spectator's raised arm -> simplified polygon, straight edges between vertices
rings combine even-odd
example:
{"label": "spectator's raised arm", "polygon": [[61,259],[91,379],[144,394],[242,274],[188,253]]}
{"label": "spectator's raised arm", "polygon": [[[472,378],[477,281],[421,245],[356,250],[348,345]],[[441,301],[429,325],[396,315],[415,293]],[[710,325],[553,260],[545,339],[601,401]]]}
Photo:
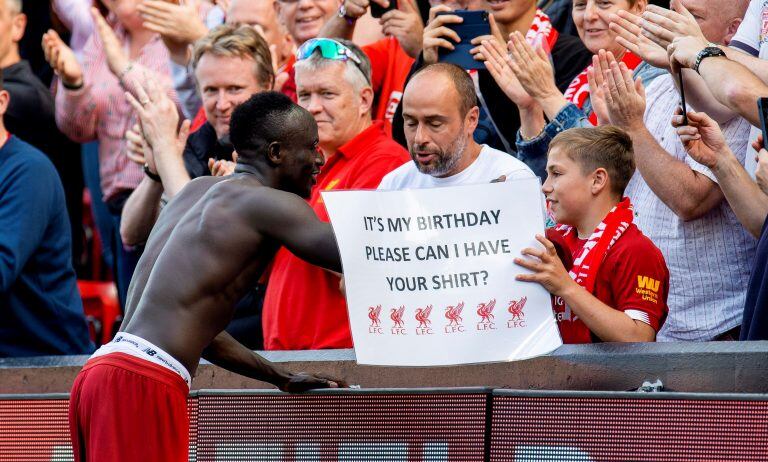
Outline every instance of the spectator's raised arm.
{"label": "spectator's raised arm", "polygon": [[145,0],[137,7],[144,21],[144,25],[147,29],[160,34],[171,55],[172,60],[179,65],[186,65],[189,57],[188,52],[189,46],[207,34],[208,30],[200,16],[200,0],[189,0],[180,4],[176,4],[159,0]]}
{"label": "spectator's raised arm", "polygon": [[[758,181],[763,181],[761,188],[751,179],[741,163],[727,145],[722,132],[716,122],[706,114],[694,112],[687,113],[688,125],[683,125],[682,111],[678,110],[677,114],[673,117],[672,124],[677,127],[677,132],[688,154],[695,160],[710,169],[716,177],[722,192],[742,225],[755,237],[759,237],[768,212],[768,186],[764,173],[759,176]],[[761,172],[765,172],[768,161],[768,153],[759,144],[754,147],[759,152],[758,167]]]}
{"label": "spectator's raised arm", "polygon": [[183,151],[189,132],[190,122],[185,120],[177,134],[179,116],[175,104],[159,87],[158,83],[146,76],[143,82],[134,82],[133,86],[136,92],[135,98],[131,93],[126,92],[126,97],[136,111],[141,123],[143,135],[152,151],[157,168],[167,194],[172,197],[191,180],[185,168],[182,158]]}
{"label": "spectator's raised arm", "polygon": [[[700,62],[701,66],[708,67],[706,73],[702,67],[694,69],[698,54],[710,45],[695,18],[680,2],[674,0],[672,4],[674,11],[651,5],[644,14],[640,23],[643,36],[667,50],[669,65],[664,67],[683,68],[687,104],[701,112],[705,112],[721,123],[727,122],[738,114],[756,124],[756,110],[744,101],[753,97],[751,88],[764,86],[759,79],[751,78],[747,69],[725,58],[707,58]],[[730,41],[730,34],[725,37],[724,46]],[[729,79],[723,79],[722,75],[729,75]],[[719,14],[729,14],[725,10]]]}
{"label": "spectator's raised arm", "polygon": [[94,140],[96,136],[97,113],[95,100],[90,90],[90,84],[87,73],[91,69],[94,58],[93,49],[94,43],[90,41],[90,50],[87,46],[83,66],[81,66],[72,50],[66,45],[55,31],[51,30],[43,35],[42,46],[46,60],[59,78],[59,86],[56,96],[56,122],[60,130],[71,139],[77,142],[85,142]]}

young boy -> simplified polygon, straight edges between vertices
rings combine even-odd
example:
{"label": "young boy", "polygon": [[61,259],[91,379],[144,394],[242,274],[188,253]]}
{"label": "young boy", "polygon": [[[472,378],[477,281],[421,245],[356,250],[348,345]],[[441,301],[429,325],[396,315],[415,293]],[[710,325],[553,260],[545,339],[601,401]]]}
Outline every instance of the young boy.
{"label": "young boy", "polygon": [[[635,170],[632,141],[624,131],[615,127],[604,126],[593,128],[575,128],[559,134],[550,144],[546,169],[548,176],[542,188],[558,226],[547,230],[547,238],[536,236],[545,249],[524,248],[522,254],[532,258],[516,258],[515,262],[533,273],[517,275],[518,280],[540,283],[553,295],[553,306],[564,343],[619,342],[653,342],[666,316],[669,273],[661,252],[633,223],[633,210],[628,197],[623,197],[624,190]],[[557,246],[569,269],[570,273],[559,256]]]}

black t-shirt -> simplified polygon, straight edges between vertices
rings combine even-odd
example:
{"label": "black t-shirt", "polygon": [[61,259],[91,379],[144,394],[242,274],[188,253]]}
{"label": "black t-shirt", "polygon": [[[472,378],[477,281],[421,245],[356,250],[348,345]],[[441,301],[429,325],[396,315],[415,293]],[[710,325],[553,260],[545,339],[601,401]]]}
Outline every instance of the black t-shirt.
{"label": "black t-shirt", "polygon": [[768,270],[768,221],[768,217],[763,226],[756,253],[754,264],[747,291],[740,337],[741,340],[768,340]]}
{"label": "black t-shirt", "polygon": [[183,158],[186,169],[191,179],[203,176],[210,176],[210,171],[208,167],[208,161],[210,157],[218,160],[222,159],[231,161],[233,148],[218,140],[216,133],[212,125],[207,122],[189,136],[183,154]]}

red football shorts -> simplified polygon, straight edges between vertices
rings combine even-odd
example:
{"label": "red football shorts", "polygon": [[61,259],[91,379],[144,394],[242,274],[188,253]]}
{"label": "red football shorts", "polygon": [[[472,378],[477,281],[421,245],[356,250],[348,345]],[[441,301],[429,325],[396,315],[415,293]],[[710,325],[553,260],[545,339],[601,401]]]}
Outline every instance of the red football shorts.
{"label": "red football shorts", "polygon": [[88,360],[75,381],[70,395],[69,421],[75,461],[80,462],[108,461],[113,462],[184,462],[188,461],[189,423],[187,408],[188,386],[179,375],[159,365],[124,353],[115,352]]}

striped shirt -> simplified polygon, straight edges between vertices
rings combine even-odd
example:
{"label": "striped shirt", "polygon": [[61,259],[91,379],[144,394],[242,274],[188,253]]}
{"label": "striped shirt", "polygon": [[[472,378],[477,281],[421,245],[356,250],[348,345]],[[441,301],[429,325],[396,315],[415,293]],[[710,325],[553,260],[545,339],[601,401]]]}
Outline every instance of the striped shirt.
{"label": "striped shirt", "polygon": [[[710,340],[740,324],[752,262],[757,242],[739,223],[734,213],[725,200],[701,217],[688,222],[682,220],[654,194],[637,170],[625,191],[635,205],[636,216],[635,223],[654,243],[662,252],[670,271],[669,312],[668,317],[657,337],[658,341]],[[680,100],[672,78],[668,73],[654,80],[647,88],[648,99],[645,115],[646,125],[657,141],[670,155],[686,163],[689,167],[716,182],[714,175],[705,167],[688,157],[670,121]],[[726,142],[742,164],[744,164],[750,125],[745,119],[738,117],[722,126]]]}
{"label": "striped shirt", "polygon": [[[108,201],[119,193],[135,189],[143,178],[142,168],[126,156],[125,133],[137,120],[132,108],[124,96],[125,91],[133,91],[132,82],[142,80],[145,73],[160,82],[174,100],[178,101],[172,86],[169,53],[158,35],[143,47],[139,56],[133,61],[133,66],[126,74],[122,83],[109,70],[103,48],[95,33],[88,41],[83,50],[83,62],[84,84],[82,88],[74,91],[66,89],[59,82],[56,98],[56,121],[61,131],[76,142],[99,141],[99,169],[104,200]],[[114,30],[123,44],[128,44],[127,33],[118,25]]]}

